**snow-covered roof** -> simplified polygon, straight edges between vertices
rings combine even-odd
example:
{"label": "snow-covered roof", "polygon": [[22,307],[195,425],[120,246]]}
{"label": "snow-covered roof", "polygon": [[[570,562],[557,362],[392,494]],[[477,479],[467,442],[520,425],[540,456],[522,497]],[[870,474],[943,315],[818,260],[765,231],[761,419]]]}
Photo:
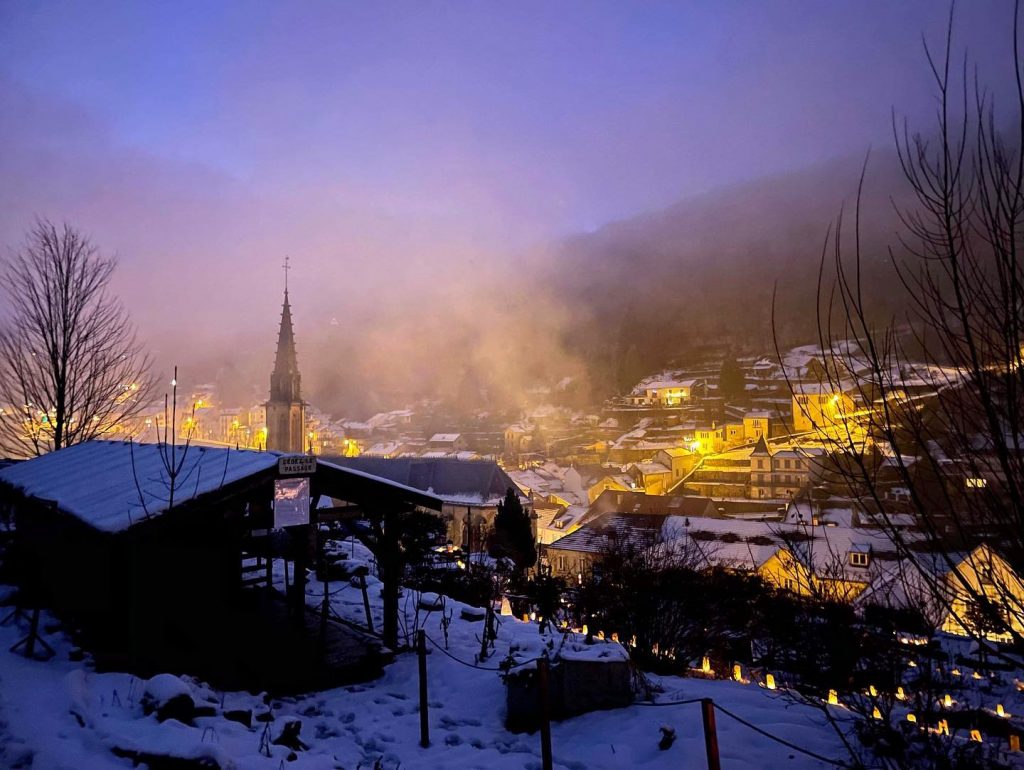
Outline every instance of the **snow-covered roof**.
{"label": "snow-covered roof", "polygon": [[453,443],[460,438],[460,434],[456,433],[439,433],[433,435],[430,439],[430,443]]}
{"label": "snow-covered roof", "polygon": [[197,446],[171,448],[157,444],[133,444],[121,441],[95,440],[70,447],[0,469],[0,480],[15,487],[27,495],[54,501],[59,508],[97,529],[108,532],[121,531],[144,519],[165,512],[169,506],[170,480],[164,464],[165,456],[182,467],[175,480],[174,505],[181,504],[260,471],[276,466],[280,453]]}

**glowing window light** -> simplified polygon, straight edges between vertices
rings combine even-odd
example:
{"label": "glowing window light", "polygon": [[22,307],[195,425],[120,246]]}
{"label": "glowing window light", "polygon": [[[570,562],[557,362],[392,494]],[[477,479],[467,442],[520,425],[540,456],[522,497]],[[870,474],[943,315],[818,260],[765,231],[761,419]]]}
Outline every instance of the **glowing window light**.
{"label": "glowing window light", "polygon": [[769,673],[766,676],[766,680],[765,685],[767,689],[772,690],[776,690],[776,683],[773,674]]}

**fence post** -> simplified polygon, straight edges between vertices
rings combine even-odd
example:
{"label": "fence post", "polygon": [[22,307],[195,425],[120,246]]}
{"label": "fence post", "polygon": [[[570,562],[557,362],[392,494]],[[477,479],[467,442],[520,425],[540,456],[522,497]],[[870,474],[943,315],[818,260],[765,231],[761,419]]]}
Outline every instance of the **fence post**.
{"label": "fence post", "polygon": [[715,720],[713,700],[705,697],[701,702],[704,735],[708,770],[721,770]]}
{"label": "fence post", "polygon": [[537,660],[538,686],[539,696],[542,761],[542,770],[553,770],[553,761],[551,743],[550,720],[549,681],[549,662],[545,654]]}
{"label": "fence post", "polygon": [[424,629],[418,629],[417,634],[417,646],[419,681],[420,736],[420,745],[425,748],[430,746],[429,735],[426,654],[426,641]]}
{"label": "fence post", "polygon": [[367,586],[365,574],[359,574],[359,580],[362,596],[367,629],[370,633],[374,633],[374,629],[373,622],[367,590]]}
{"label": "fence post", "polygon": [[481,634],[481,646],[479,656],[481,662],[486,660],[488,653],[489,631],[493,623],[492,619],[493,607],[489,603],[485,610],[485,616],[483,628]]}

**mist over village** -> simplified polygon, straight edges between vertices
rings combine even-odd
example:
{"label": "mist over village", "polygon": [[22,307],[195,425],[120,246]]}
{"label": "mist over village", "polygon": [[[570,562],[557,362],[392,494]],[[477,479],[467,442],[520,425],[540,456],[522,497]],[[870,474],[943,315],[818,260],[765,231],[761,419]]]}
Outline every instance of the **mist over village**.
{"label": "mist over village", "polygon": [[1024,11],[1017,0],[868,2],[260,3],[0,3],[0,769],[315,770],[706,768],[710,770],[1024,768]]}

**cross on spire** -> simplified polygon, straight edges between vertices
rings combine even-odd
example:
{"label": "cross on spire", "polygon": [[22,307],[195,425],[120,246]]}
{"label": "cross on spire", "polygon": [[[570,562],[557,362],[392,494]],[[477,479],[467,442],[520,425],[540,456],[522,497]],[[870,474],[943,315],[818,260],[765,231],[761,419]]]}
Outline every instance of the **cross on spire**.
{"label": "cross on spire", "polygon": [[290,263],[290,257],[286,255],[284,262],[283,268],[285,273],[285,293],[288,289],[288,272],[290,269],[289,261]]}

